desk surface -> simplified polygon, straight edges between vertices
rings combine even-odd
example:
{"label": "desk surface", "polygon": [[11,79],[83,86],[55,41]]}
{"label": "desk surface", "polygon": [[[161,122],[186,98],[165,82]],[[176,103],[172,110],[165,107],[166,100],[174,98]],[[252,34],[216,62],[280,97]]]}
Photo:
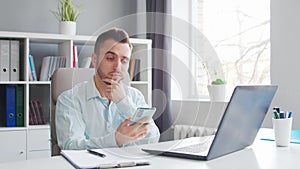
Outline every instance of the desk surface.
{"label": "desk surface", "polygon": [[[293,168],[297,168],[299,166],[300,150],[300,144],[292,144],[288,147],[276,147],[275,142],[269,141],[264,141],[257,139],[253,145],[243,150],[218,158],[208,161],[202,161],[161,156],[153,156],[148,154],[141,151],[139,147],[129,147],[124,149],[128,154],[149,159],[151,165],[147,166],[143,166],[131,168],[131,169],[146,168],[164,168],[162,169],[169,168],[175,169],[190,168],[217,169],[223,168],[238,169],[242,168],[245,169],[272,169]],[[48,169],[73,169],[72,165],[69,164],[64,158],[60,156],[50,158],[40,159],[21,161],[4,163],[0,164],[0,169],[41,169],[39,168]],[[265,132],[271,132],[274,130],[263,129],[259,134],[257,138],[261,138],[259,136]]]}

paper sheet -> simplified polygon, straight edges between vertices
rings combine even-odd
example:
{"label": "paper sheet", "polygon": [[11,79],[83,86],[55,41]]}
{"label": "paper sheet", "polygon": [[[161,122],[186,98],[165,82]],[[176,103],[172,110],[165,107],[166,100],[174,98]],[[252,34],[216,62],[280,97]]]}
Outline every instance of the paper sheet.
{"label": "paper sheet", "polygon": [[61,153],[69,162],[77,168],[98,168],[96,167],[102,168],[123,167],[133,166],[140,165],[148,165],[150,164],[148,160],[143,159],[139,159],[123,156],[121,155],[123,154],[117,154],[113,152],[111,152],[106,149],[93,149],[93,150],[101,153],[106,155],[106,157],[101,157],[90,153],[86,150],[62,150]]}

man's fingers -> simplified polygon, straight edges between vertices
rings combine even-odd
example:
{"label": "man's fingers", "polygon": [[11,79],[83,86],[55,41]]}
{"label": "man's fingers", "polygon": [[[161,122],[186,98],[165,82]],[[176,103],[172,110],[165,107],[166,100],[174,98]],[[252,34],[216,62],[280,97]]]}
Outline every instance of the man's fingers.
{"label": "man's fingers", "polygon": [[144,118],[139,121],[139,122],[143,124],[144,123],[148,123],[150,121],[151,117],[144,117]]}
{"label": "man's fingers", "polygon": [[147,130],[146,132],[141,132],[138,136],[137,134],[136,140],[139,140],[145,138],[147,134]]}
{"label": "man's fingers", "polygon": [[117,85],[125,78],[123,77],[122,77],[118,79],[114,79],[106,78],[102,79],[107,85],[109,83],[111,85]]}
{"label": "man's fingers", "polygon": [[129,126],[130,123],[132,118],[129,118],[125,119],[125,120],[122,124],[125,126]]}
{"label": "man's fingers", "polygon": [[115,82],[114,81],[113,79],[105,78],[103,79],[102,79],[104,83],[111,85]]}
{"label": "man's fingers", "polygon": [[136,122],[133,126],[137,128],[148,125],[149,121],[150,121],[151,117],[144,117],[144,118]]}
{"label": "man's fingers", "polygon": [[140,140],[146,137],[149,129],[150,124],[136,124],[131,126],[130,124],[132,120],[132,118],[128,118],[124,120],[117,129],[116,133],[115,131],[115,135],[117,142],[118,146],[136,141]]}
{"label": "man's fingers", "polygon": [[124,78],[125,77],[121,77],[118,81],[117,79],[117,83],[120,83]]}

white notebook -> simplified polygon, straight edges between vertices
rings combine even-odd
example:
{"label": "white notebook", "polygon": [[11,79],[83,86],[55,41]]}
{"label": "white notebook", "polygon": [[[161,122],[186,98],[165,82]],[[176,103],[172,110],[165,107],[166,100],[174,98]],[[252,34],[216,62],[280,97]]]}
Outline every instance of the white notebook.
{"label": "white notebook", "polygon": [[92,150],[102,154],[105,154],[105,157],[101,157],[90,153],[86,150],[62,150],[61,153],[75,168],[87,168],[85,169],[92,168],[108,168],[119,167],[117,168],[124,167],[139,166],[144,165],[148,165],[150,164],[148,160],[134,158],[122,155],[123,154],[117,154],[117,151],[110,151],[107,149],[94,149]]}

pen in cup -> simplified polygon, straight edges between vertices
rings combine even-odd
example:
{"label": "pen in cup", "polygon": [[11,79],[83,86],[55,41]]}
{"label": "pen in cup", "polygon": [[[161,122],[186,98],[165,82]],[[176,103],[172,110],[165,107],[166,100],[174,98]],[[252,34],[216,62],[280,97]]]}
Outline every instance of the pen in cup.
{"label": "pen in cup", "polygon": [[277,111],[275,112],[280,113],[280,108],[279,107],[275,107],[274,106],[273,111]]}
{"label": "pen in cup", "polygon": [[102,157],[102,158],[106,157],[106,155],[96,151],[89,149],[86,150],[91,154]]}
{"label": "pen in cup", "polygon": [[291,118],[292,116],[292,112],[289,112],[288,118]]}
{"label": "pen in cup", "polygon": [[285,112],[280,112],[280,119],[282,119],[287,118],[285,116]]}
{"label": "pen in cup", "polygon": [[278,107],[274,107],[273,110],[273,115],[274,119],[279,119],[280,117],[280,111],[279,113],[280,109]]}
{"label": "pen in cup", "polygon": [[283,111],[280,111],[280,108],[278,107],[274,107],[273,110],[273,118],[276,119],[280,119],[291,118],[292,116],[292,112],[285,111],[287,112]]}

